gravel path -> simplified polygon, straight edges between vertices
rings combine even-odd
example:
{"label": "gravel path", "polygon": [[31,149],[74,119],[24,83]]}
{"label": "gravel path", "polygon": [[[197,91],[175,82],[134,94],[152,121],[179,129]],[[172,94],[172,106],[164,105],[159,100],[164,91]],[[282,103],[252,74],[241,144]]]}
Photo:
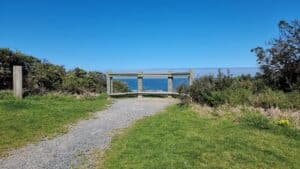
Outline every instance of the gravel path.
{"label": "gravel path", "polygon": [[42,168],[51,169],[67,169],[79,165],[79,156],[88,152],[96,148],[105,148],[110,142],[111,136],[111,132],[116,129],[127,127],[131,122],[144,116],[150,115],[162,110],[167,106],[176,102],[174,99],[152,98],[144,98],[142,99],[133,98],[129,99],[116,99],[114,104],[106,110],[96,113],[94,118],[81,121],[73,127],[70,130],[67,134],[62,135],[50,140],[45,140],[36,144],[32,144],[22,148],[12,151],[10,155],[4,159],[0,159],[0,169],[38,169]]}

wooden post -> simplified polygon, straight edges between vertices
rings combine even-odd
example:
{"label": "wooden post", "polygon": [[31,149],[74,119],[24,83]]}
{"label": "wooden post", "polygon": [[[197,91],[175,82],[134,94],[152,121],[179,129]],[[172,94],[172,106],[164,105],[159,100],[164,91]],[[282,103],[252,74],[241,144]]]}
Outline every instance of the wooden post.
{"label": "wooden post", "polygon": [[23,88],[22,79],[23,81],[22,76],[22,66],[13,66],[13,86],[14,96],[17,98],[21,99],[23,96]]}
{"label": "wooden post", "polygon": [[110,75],[108,72],[106,76],[107,82],[107,94],[110,95],[111,93],[111,84],[110,79],[111,81]]}
{"label": "wooden post", "polygon": [[137,77],[138,89],[138,98],[142,98],[143,94],[140,92],[143,92],[143,73],[141,73],[143,72],[139,73]]}
{"label": "wooden post", "polygon": [[169,98],[172,97],[173,89],[173,76],[171,72],[169,72],[170,74],[168,76],[168,96]]}
{"label": "wooden post", "polygon": [[109,92],[113,94],[114,90],[113,81],[113,77],[111,75],[110,80],[110,89],[111,91]]}
{"label": "wooden post", "polygon": [[189,85],[191,86],[193,82],[194,78],[193,72],[194,71],[190,70],[189,81]]}

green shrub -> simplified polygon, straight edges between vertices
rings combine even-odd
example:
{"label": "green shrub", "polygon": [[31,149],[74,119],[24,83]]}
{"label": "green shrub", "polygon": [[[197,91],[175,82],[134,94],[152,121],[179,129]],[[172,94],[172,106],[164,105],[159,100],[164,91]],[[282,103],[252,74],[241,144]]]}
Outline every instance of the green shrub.
{"label": "green shrub", "polygon": [[215,87],[215,90],[222,90],[232,87],[236,78],[232,78],[234,77],[230,76],[230,73],[228,69],[227,75],[221,72],[220,68],[218,71],[217,77],[215,78],[213,78],[213,82]]}
{"label": "green shrub", "polygon": [[98,93],[105,92],[106,88],[106,79],[105,75],[99,72],[87,72],[82,69],[78,68],[75,68],[75,69],[68,72],[67,73],[63,80],[62,88],[63,90],[64,91],[72,93],[81,94],[89,92],[96,92]]}
{"label": "green shrub", "polygon": [[41,61],[40,59],[24,54],[19,51],[13,51],[7,48],[0,48],[0,90],[4,90],[8,89],[8,90],[12,89],[12,70],[14,65],[18,65],[22,66],[23,70],[23,75],[24,79],[23,84],[25,88],[27,84],[26,78],[27,78],[29,73],[32,69],[34,64],[36,63],[40,63]]}
{"label": "green shrub", "polygon": [[295,109],[300,109],[300,93],[299,91],[296,91],[292,92],[286,93],[286,97],[288,98],[288,103],[289,101],[290,107],[288,108]]}
{"label": "green shrub", "polygon": [[178,97],[181,101],[182,104],[187,105],[191,103],[192,101],[192,99],[190,95],[189,94],[189,90],[190,90],[189,86],[185,84],[182,84],[178,86],[177,89],[176,89],[179,94],[179,97]]}
{"label": "green shrub", "polygon": [[[188,91],[193,101],[202,104],[206,104],[212,106],[218,106],[224,104],[228,104],[233,106],[238,105],[248,105],[252,106],[266,108],[277,107],[283,109],[300,109],[300,94],[298,91],[290,92],[278,91],[270,89],[265,83],[261,76],[252,77],[248,75],[246,76],[244,75],[236,77],[232,77],[224,75],[220,73],[217,77],[211,76],[204,76],[197,79],[193,83]],[[187,90],[182,87],[177,91],[182,91]]]}
{"label": "green shrub", "polygon": [[67,92],[79,94],[82,94],[86,92],[85,88],[87,85],[88,84],[85,78],[85,75],[78,75],[75,70],[73,71],[68,72],[66,76],[64,77],[63,82],[63,90]]}
{"label": "green shrub", "polygon": [[226,103],[234,105],[239,104],[245,104],[249,103],[249,95],[251,95],[254,88],[253,78],[249,75],[244,75],[236,77],[231,77],[233,76],[223,74],[219,71],[218,75],[216,77],[212,76],[204,76],[199,78],[195,80],[190,88],[190,94],[193,100],[194,101],[199,103],[206,104],[213,106],[217,106]]}
{"label": "green shrub", "polygon": [[32,68],[28,75],[26,79],[27,83],[27,86],[26,86],[28,90],[34,93],[44,93],[48,91],[52,91],[57,90],[55,91],[61,90],[62,86],[63,78],[66,74],[65,69],[61,66],[55,65],[48,62],[44,62],[40,63],[37,63],[33,64]]}
{"label": "green shrub", "polygon": [[125,92],[130,92],[130,90],[127,84],[126,83],[119,80],[114,80],[113,83],[113,91],[114,93]]}
{"label": "green shrub", "polygon": [[249,97],[252,94],[250,90],[248,89],[238,88],[240,89],[228,89],[216,91],[211,92],[210,96],[208,97],[207,104],[213,106],[217,106],[227,103],[225,104],[234,105],[247,105],[249,102]]}
{"label": "green shrub", "polygon": [[179,94],[189,94],[189,90],[190,90],[188,85],[184,84],[182,84],[178,86],[176,90]]}
{"label": "green shrub", "polygon": [[259,129],[270,129],[272,127],[271,124],[270,120],[266,117],[258,112],[245,112],[247,113],[243,114],[240,120],[240,123],[245,125]]}
{"label": "green shrub", "polygon": [[260,107],[267,108],[276,107],[284,109],[292,109],[299,108],[299,102],[300,98],[299,94],[293,93],[286,93],[282,91],[276,91],[269,89],[265,90],[265,91],[252,96],[251,96],[250,100],[252,105],[256,107]]}
{"label": "green shrub", "polygon": [[226,94],[222,91],[213,91],[215,92],[211,92],[208,96],[207,99],[207,103],[205,103],[211,106],[219,106],[226,103],[228,100],[227,95],[224,95]]}
{"label": "green shrub", "polygon": [[227,103],[231,105],[245,105],[249,104],[249,98],[252,94],[252,91],[248,89],[242,88],[238,88],[236,89],[228,89],[223,92],[226,93],[227,98],[227,100],[228,98]]}
{"label": "green shrub", "polygon": [[194,101],[198,103],[207,104],[210,96],[211,96],[211,92],[215,90],[215,86],[216,86],[215,82],[215,78],[212,76],[204,76],[202,77],[197,79],[193,81],[193,83],[190,88],[190,95]]}
{"label": "green shrub", "polygon": [[102,93],[106,92],[106,78],[105,74],[99,72],[93,71],[92,72],[88,72],[87,77],[87,86],[86,86],[89,91],[92,92],[98,93]]}
{"label": "green shrub", "polygon": [[9,49],[5,48],[0,48],[0,90],[12,89],[12,69],[14,65],[18,65],[22,66],[23,70],[23,79],[24,95],[41,94],[52,91],[61,91],[81,94],[87,92],[92,92],[101,93],[106,91],[106,78],[104,74],[99,72],[88,72],[83,70],[79,68],[66,72],[65,68],[59,65],[53,64],[47,61],[42,61],[35,57],[24,54],[18,51],[13,51]]}

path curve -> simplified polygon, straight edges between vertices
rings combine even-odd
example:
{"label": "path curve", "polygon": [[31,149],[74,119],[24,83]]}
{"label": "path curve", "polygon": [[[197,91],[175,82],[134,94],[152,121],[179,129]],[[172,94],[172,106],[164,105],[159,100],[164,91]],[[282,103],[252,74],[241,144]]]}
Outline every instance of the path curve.
{"label": "path curve", "polygon": [[111,137],[111,133],[113,130],[127,127],[130,123],[145,116],[151,115],[162,110],[168,105],[178,102],[174,99],[156,98],[145,98],[141,99],[133,98],[128,99],[118,99],[106,110],[95,113],[95,117],[91,119],[81,121],[73,127],[71,128],[69,132],[50,140],[45,140],[35,144],[31,144],[22,148],[12,151],[9,156],[3,159],[0,159],[0,168],[7,169],[15,169],[19,168],[26,169],[64,169],[73,167],[79,165],[79,159],[78,155],[87,152],[96,148],[105,148],[110,143]]}

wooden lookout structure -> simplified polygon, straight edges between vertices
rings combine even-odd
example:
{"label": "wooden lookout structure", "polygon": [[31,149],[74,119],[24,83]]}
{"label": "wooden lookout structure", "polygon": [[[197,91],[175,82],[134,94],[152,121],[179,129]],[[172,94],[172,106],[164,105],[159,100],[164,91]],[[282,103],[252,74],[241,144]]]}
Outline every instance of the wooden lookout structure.
{"label": "wooden lookout structure", "polygon": [[[193,80],[193,73],[192,71],[186,72],[172,72],[170,71],[166,73],[145,73],[141,72],[137,73],[118,73],[108,72],[107,75],[107,94],[110,96],[117,96],[132,95],[136,95],[140,98],[144,95],[160,95],[158,96],[165,95],[169,97],[175,96],[180,94],[176,92],[174,92],[173,87],[174,86],[173,81],[174,77],[187,77],[189,85],[191,85]],[[115,78],[119,78],[122,77],[128,77],[132,78],[133,77],[137,78],[137,90],[134,92],[119,93],[115,93],[113,90],[113,79]],[[144,77],[158,77],[162,78],[164,77],[168,79],[167,84],[167,90],[169,91],[144,91],[143,85],[143,81]]]}

